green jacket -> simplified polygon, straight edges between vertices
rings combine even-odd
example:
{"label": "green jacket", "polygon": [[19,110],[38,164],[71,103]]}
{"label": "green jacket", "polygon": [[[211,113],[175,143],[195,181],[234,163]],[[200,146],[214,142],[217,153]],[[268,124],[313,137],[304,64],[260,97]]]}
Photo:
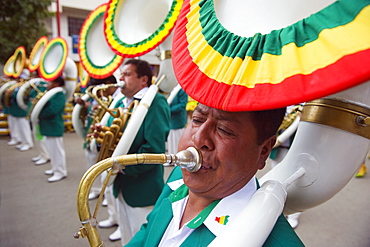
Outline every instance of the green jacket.
{"label": "green jacket", "polygon": [[17,98],[17,94],[20,88],[18,87],[19,88],[15,88],[12,95],[11,94],[10,102],[10,106],[9,110],[11,115],[15,117],[26,117],[28,112],[27,110],[24,110],[21,108],[19,106],[16,99]]}
{"label": "green jacket", "polygon": [[[114,182],[113,192],[116,197],[120,191],[122,193],[123,197],[127,204],[133,207],[141,207],[154,205],[163,188],[164,182],[163,178],[164,174],[164,170],[162,164],[151,165],[150,163],[145,165],[136,165],[128,166],[123,170],[124,174],[119,172]],[[142,153],[165,153],[166,149],[165,144],[170,128],[170,112],[168,104],[165,97],[162,95],[157,93],[148,111],[128,152],[128,154]],[[108,122],[108,126],[111,124],[111,118]]]}
{"label": "green jacket", "polygon": [[[140,230],[125,247],[153,247],[158,246],[172,218],[172,212],[171,197],[174,193],[167,184],[165,185],[162,193],[159,198],[152,212],[147,216],[148,223],[143,224]],[[266,247],[293,247],[304,246],[304,245],[289,224],[282,214],[278,219],[272,231],[263,246]],[[183,242],[181,246],[186,247],[204,247],[209,245],[215,237],[203,223],[200,226],[196,228],[192,234]],[[168,180],[168,182],[174,181],[182,178],[181,168],[175,167]],[[230,246],[232,246],[232,240],[230,240]]]}
{"label": "green jacket", "polygon": [[176,96],[174,98],[171,104],[170,103],[171,119],[170,128],[173,129],[180,129],[185,127],[187,123],[187,118],[186,107],[188,100],[188,96],[184,91],[183,89],[180,89]]}
{"label": "green jacket", "polygon": [[52,96],[46,103],[41,111],[39,115],[39,121],[40,131],[41,135],[46,136],[60,137],[63,136],[64,130],[64,122],[63,117],[66,99],[66,95],[62,92],[58,92]]}

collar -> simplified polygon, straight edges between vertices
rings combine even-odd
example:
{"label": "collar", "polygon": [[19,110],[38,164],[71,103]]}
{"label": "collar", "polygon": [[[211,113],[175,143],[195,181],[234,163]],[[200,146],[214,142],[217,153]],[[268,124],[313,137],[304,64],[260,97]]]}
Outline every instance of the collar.
{"label": "collar", "polygon": [[141,100],[144,96],[146,92],[147,92],[149,88],[148,87],[144,87],[146,88],[143,88],[139,91],[133,96],[134,99],[138,99]]}
{"label": "collar", "polygon": [[[220,235],[224,230],[227,225],[231,222],[236,219],[241,212],[249,202],[251,198],[257,189],[257,184],[256,179],[254,176],[243,188],[236,192],[220,200],[215,201],[208,206],[199,214],[187,224],[188,227],[194,229],[198,227],[203,224],[216,236]],[[184,183],[182,179],[181,179],[168,183],[168,184],[171,189],[175,189],[175,191],[171,194],[169,198],[172,203],[182,200],[188,196],[188,187]]]}
{"label": "collar", "polygon": [[125,106],[127,106],[135,99],[141,100],[144,96],[146,92],[147,92],[149,88],[148,87],[144,87],[146,88],[143,88],[139,91],[131,98],[129,98],[125,97],[122,101],[123,102]]}

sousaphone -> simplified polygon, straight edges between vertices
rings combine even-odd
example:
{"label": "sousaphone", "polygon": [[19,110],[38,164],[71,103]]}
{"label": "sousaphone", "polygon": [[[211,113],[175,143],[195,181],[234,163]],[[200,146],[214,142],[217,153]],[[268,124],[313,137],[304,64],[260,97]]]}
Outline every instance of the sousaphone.
{"label": "sousaphone", "polygon": [[5,64],[3,70],[5,76],[9,77],[13,77],[14,69],[14,62],[15,58],[14,53],[13,55],[9,57],[9,58]]}
{"label": "sousaphone", "polygon": [[41,57],[39,69],[39,73],[43,79],[47,81],[51,81],[55,79],[59,76],[63,76],[65,83],[65,88],[57,88],[59,89],[52,92],[48,91],[37,103],[34,108],[31,114],[31,120],[33,123],[37,123],[39,114],[44,106],[51,97],[56,93],[64,90],[66,95],[66,104],[72,96],[76,87],[77,79],[77,67],[75,63],[72,59],[68,57],[68,48],[67,43],[62,37],[58,37],[49,41],[49,42],[44,49]]}
{"label": "sousaphone", "polygon": [[28,68],[30,72],[32,72],[36,71],[39,67],[43,51],[46,46],[48,42],[48,38],[45,36],[40,37],[38,40],[35,44],[30,54],[29,59],[29,63]]}
{"label": "sousaphone", "polygon": [[125,57],[139,57],[151,51],[159,45],[161,56],[160,69],[157,82],[151,86],[141,101],[131,119],[112,156],[127,154],[132,142],[136,135],[138,128],[144,119],[154,97],[159,90],[163,93],[169,93],[177,85],[172,66],[172,37],[171,33],[173,29],[181,9],[183,2],[182,0],[157,0],[153,1],[137,0],[110,0],[108,4],[108,8],[105,14],[104,24],[105,30],[105,35],[108,43],[114,52]]}
{"label": "sousaphone", "polygon": [[12,96],[14,91],[15,90],[23,85],[25,81],[23,78],[20,78],[21,74],[27,70],[28,69],[24,69],[28,66],[28,61],[26,58],[26,51],[24,46],[19,46],[15,51],[13,55],[14,59],[12,65],[13,63],[13,68],[12,77],[16,78],[18,82],[12,85],[8,88],[6,89],[2,99],[5,106],[10,107],[11,101]]}
{"label": "sousaphone", "polygon": [[[45,36],[41,36],[35,44],[30,54],[28,61],[28,70],[32,73],[38,69],[40,64],[41,56],[44,49],[48,42],[48,38]],[[30,90],[30,86],[36,89],[36,85],[44,79],[40,78],[34,78],[25,82],[20,88],[16,98],[18,106],[24,110],[28,108],[27,100],[28,98],[28,94]],[[40,93],[42,92],[37,92]]]}
{"label": "sousaphone", "polygon": [[[139,57],[149,52],[163,43],[164,45],[161,49],[163,52],[158,81],[150,87],[132,115],[131,114],[130,120],[111,157],[114,159],[120,155],[126,155],[139,129],[154,98],[160,87],[161,91],[169,93],[177,83],[175,79],[172,67],[171,47],[172,39],[170,35],[180,11],[183,1],[172,1],[168,0],[164,1],[156,0],[152,1],[134,0],[124,1],[114,0],[108,2],[108,7],[105,13],[104,26],[106,40],[113,51],[120,56],[131,58]],[[111,163],[104,165],[95,165],[94,168],[88,170],[81,181],[77,197],[77,207],[80,219],[83,226],[75,236],[88,237],[91,246],[98,246],[102,244],[101,240],[96,228],[94,221],[96,214],[91,215],[89,211],[88,200],[87,194],[91,187],[90,182],[96,179],[98,175],[106,170],[110,170],[109,174],[106,179],[105,186],[108,180],[112,181],[118,170]],[[99,203],[102,195],[100,195],[98,202]],[[156,161],[166,163],[161,161],[157,159]],[[151,162],[155,163],[153,159]]]}
{"label": "sousaphone", "polygon": [[26,57],[26,50],[24,46],[20,46],[15,50],[14,54],[13,73],[13,77],[15,78],[19,78],[23,70],[24,69],[28,67],[28,60]]}
{"label": "sousaphone", "polygon": [[5,64],[3,70],[4,73],[9,79],[4,80],[1,85],[0,90],[0,104],[4,105],[4,94],[7,89],[16,83],[13,76],[14,72],[14,62],[15,58],[14,53],[13,55],[9,57],[9,58]]}
{"label": "sousaphone", "polygon": [[[106,78],[113,74],[123,62],[124,58],[111,50],[104,36],[104,15],[107,8],[107,4],[102,4],[90,13],[85,20],[80,32],[78,47],[78,52],[83,69],[86,79],[91,77],[99,79]],[[79,136],[84,139],[85,137],[85,128],[81,120],[81,115],[82,105],[76,104],[72,113],[72,123],[74,128]],[[82,96],[82,100],[86,101],[90,98],[89,93]],[[86,84],[88,80],[85,80]]]}
{"label": "sousaphone", "polygon": [[236,1],[186,0],[176,25],[173,46],[173,63],[176,76],[188,95],[199,102],[215,108],[230,111],[267,110],[306,102],[293,144],[285,159],[261,179],[261,188],[255,193],[247,207],[209,246],[224,246],[229,244],[231,239],[234,246],[262,246],[282,211],[289,213],[300,211],[319,205],[334,196],[353,176],[369,150],[369,121],[369,85],[364,84],[370,77],[370,10],[370,2],[361,0],[325,1],[307,1],[275,0],[259,2],[244,0]]}

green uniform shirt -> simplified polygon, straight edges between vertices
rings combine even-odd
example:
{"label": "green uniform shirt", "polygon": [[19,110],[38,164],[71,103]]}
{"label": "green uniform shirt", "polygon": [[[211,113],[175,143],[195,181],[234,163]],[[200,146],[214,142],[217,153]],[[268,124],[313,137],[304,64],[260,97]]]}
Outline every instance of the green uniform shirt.
{"label": "green uniform shirt", "polygon": [[[145,247],[153,247],[158,246],[172,218],[172,207],[171,203],[175,201],[173,198],[182,194],[186,191],[183,186],[173,192],[169,186],[165,185],[163,190],[152,212],[147,216],[148,223],[143,224],[140,230],[125,247],[134,247],[138,246]],[[272,231],[263,246],[266,247],[299,247],[304,245],[289,224],[282,214],[278,219]],[[203,223],[195,225],[195,229],[190,235],[181,245],[183,247],[206,247],[212,242],[215,237],[212,232],[211,233]],[[182,173],[180,168],[176,167],[169,177],[168,182],[171,182],[182,178]],[[215,205],[211,205],[203,210],[199,215],[208,213],[209,209]],[[232,246],[232,240],[230,240],[230,246]]]}
{"label": "green uniform shirt", "polygon": [[40,131],[41,135],[46,136],[50,136],[59,137],[63,136],[64,130],[64,124],[63,115],[65,106],[66,98],[64,92],[58,92],[52,96],[46,103],[41,111],[39,115],[39,121]]}
{"label": "green uniform shirt", "polygon": [[[154,205],[163,188],[164,182],[163,178],[164,174],[164,170],[163,165],[159,164],[153,165],[149,164],[137,165],[128,166],[123,170],[124,174],[119,172],[114,182],[113,192],[116,197],[120,191],[126,203],[132,207],[142,207]],[[165,153],[166,149],[165,143],[170,129],[170,110],[166,98],[162,95],[157,93],[153,100],[149,109],[127,154],[144,153]],[[109,119],[108,123],[112,123],[112,119]]]}

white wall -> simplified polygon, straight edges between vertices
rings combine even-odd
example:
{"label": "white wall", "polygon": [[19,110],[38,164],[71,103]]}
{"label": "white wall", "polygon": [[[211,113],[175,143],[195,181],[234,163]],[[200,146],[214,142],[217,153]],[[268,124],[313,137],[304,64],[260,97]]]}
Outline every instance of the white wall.
{"label": "white wall", "polygon": [[87,10],[91,11],[93,10],[100,5],[104,3],[108,3],[108,1],[104,0],[59,0],[59,5],[66,7],[74,8],[79,9]]}

